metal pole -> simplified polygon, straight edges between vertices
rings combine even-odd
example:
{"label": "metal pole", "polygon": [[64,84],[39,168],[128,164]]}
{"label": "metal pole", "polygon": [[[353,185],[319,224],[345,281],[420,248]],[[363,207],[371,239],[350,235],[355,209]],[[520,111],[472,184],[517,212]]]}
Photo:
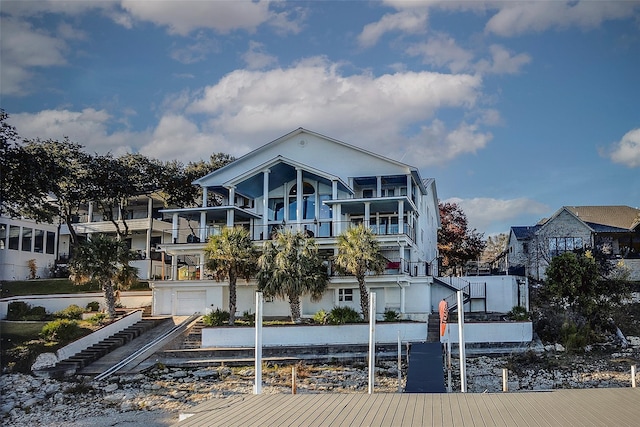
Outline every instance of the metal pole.
{"label": "metal pole", "polygon": [[503,368],[502,371],[502,384],[503,392],[508,392],[508,370],[505,368]]}
{"label": "metal pole", "polygon": [[632,388],[636,388],[636,365],[632,365],[631,368],[631,372]]}
{"label": "metal pole", "polygon": [[401,345],[401,340],[400,331],[398,331],[397,350],[397,361],[398,367],[397,365],[398,375],[397,373],[398,379],[398,392],[402,392],[401,379],[401,368],[402,364]]}
{"label": "metal pole", "polygon": [[368,379],[368,394],[373,394],[374,388],[374,380],[375,372],[374,374],[375,364],[375,318],[376,296],[375,292],[370,293],[369,310],[369,359],[368,368],[369,372]]}
{"label": "metal pole", "polygon": [[467,392],[466,375],[466,354],[464,336],[464,331],[463,327],[464,323],[464,315],[463,298],[462,291],[457,291],[458,324],[459,334],[459,351],[461,386],[461,392],[465,393]]}
{"label": "metal pole", "polygon": [[255,326],[255,364],[254,368],[255,374],[255,380],[253,394],[261,394],[262,386],[262,323],[263,301],[263,292],[256,292],[256,303]]}

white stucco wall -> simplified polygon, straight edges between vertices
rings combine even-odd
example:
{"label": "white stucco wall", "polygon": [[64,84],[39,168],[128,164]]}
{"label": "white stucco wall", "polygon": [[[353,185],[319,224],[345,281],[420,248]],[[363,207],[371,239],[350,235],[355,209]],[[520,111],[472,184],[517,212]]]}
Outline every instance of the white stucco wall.
{"label": "white stucco wall", "polygon": [[[103,293],[86,293],[84,294],[69,294],[49,295],[27,296],[11,297],[0,300],[0,318],[5,319],[7,315],[8,303],[15,301],[22,301],[28,303],[33,307],[38,306],[44,307],[48,313],[53,313],[64,309],[71,305],[75,304],[84,309],[89,302],[96,301],[100,302],[100,309],[106,309],[106,304]],[[126,291],[120,293],[120,302],[124,308],[136,308],[151,305],[152,299],[151,292],[147,291]]]}
{"label": "white stucco wall", "polygon": [[[533,338],[533,331],[532,322],[474,322],[474,323],[464,323],[464,341],[467,343],[513,343],[530,342]],[[448,340],[452,343],[459,343],[458,327],[458,323],[448,323],[445,334],[439,340],[444,343]]]}
{"label": "white stucco wall", "polygon": [[[470,283],[486,283],[486,311],[490,312],[505,313],[509,311],[519,303],[518,285],[517,280],[522,278],[515,276],[468,276],[460,278]],[[433,286],[431,303],[432,311],[437,311],[439,302],[443,299],[454,293],[454,291],[438,285]],[[481,301],[474,301],[473,311],[483,311],[483,305]],[[469,304],[465,304],[465,311],[469,311]],[[528,298],[525,294],[525,308],[527,305]],[[522,289],[525,293],[529,291]]]}
{"label": "white stucco wall", "polygon": [[[272,346],[313,345],[342,344],[367,344],[369,340],[369,325],[364,323],[355,325],[321,326],[285,326],[281,327],[275,326],[263,327],[263,346]],[[255,347],[255,328],[233,327],[235,328],[203,328],[202,333],[202,348],[221,347]],[[405,322],[401,323],[380,323],[376,325],[376,343],[393,343],[398,341],[398,331],[402,341],[425,341],[427,334],[427,324],[419,322]]]}

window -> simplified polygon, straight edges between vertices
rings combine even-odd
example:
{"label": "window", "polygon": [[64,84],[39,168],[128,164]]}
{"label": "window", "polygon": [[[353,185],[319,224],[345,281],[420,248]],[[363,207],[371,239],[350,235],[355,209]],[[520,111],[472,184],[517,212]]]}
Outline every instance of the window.
{"label": "window", "polygon": [[[303,182],[303,188],[302,219],[315,219],[315,188],[309,182]],[[294,185],[289,192],[289,220],[297,220],[297,185]]]}
{"label": "window", "polygon": [[44,246],[44,231],[42,230],[36,229],[34,234],[34,252],[39,253],[43,253]]}
{"label": "window", "polygon": [[7,229],[7,225],[5,224],[0,224],[0,250],[4,250],[6,246],[4,245],[6,245],[5,240],[6,242]]}
{"label": "window", "polygon": [[47,230],[46,235],[46,253],[49,254],[55,254],[55,233]]}
{"label": "window", "polygon": [[269,205],[268,210],[269,208],[268,216],[269,220],[276,221],[280,221],[284,219],[284,198],[269,198]]}
{"label": "window", "polygon": [[343,288],[339,289],[339,301],[342,302],[346,302],[353,301],[353,289],[348,289]]}
{"label": "window", "polygon": [[529,252],[529,244],[527,243],[523,243],[523,252],[524,254],[528,254]]}
{"label": "window", "polygon": [[362,196],[364,198],[373,198],[373,189],[365,189],[364,191],[363,189]]}
{"label": "window", "polygon": [[20,227],[16,226],[10,226],[9,229],[9,239],[8,248],[10,249],[17,250],[19,249]]}
{"label": "window", "polygon": [[22,251],[26,251],[29,252],[31,251],[32,239],[32,228],[23,228],[22,231]]}
{"label": "window", "polygon": [[551,256],[556,256],[561,254],[565,252],[572,251],[576,249],[581,249],[583,246],[583,242],[582,238],[577,237],[553,237],[549,239],[549,251]]}

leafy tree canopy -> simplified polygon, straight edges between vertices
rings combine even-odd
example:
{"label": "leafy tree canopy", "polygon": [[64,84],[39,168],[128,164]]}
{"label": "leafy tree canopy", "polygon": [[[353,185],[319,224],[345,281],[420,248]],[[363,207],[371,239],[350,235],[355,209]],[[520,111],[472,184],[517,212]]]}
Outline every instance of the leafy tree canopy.
{"label": "leafy tree canopy", "polygon": [[439,207],[441,220],[441,229],[438,230],[438,249],[442,259],[442,265],[453,273],[457,272],[458,268],[462,268],[467,261],[478,259],[486,245],[483,239],[483,233],[479,233],[474,229],[469,229],[467,218],[461,208],[455,203],[448,203],[439,203]]}

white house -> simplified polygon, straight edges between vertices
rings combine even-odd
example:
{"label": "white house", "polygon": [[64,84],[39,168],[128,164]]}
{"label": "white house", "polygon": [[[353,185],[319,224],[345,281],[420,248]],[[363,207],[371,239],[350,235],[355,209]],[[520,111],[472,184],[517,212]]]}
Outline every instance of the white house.
{"label": "white house", "polygon": [[[230,164],[195,181],[203,190],[202,206],[193,208],[161,210],[173,218],[171,235],[163,234],[164,239],[157,247],[173,260],[161,275],[164,280],[152,281],[154,315],[204,313],[215,308],[228,309],[228,283],[211,280],[205,270],[204,247],[209,236],[218,233],[222,228],[240,225],[248,229],[257,245],[270,238],[273,230],[284,227],[304,231],[315,238],[321,252],[329,260],[336,251],[336,236],[353,225],[363,223],[376,233],[384,256],[388,261],[384,274],[368,276],[367,283],[369,290],[377,294],[376,312],[380,315],[388,308],[401,313],[406,318],[425,320],[432,309],[431,292],[433,276],[437,274],[437,230],[440,224],[436,187],[434,179],[423,179],[416,168],[308,130],[300,128],[253,151]],[[329,290],[320,302],[311,302],[307,297],[302,300],[302,316],[311,316],[321,309],[330,310],[333,306],[346,305],[360,311],[358,287],[354,277],[331,274]],[[238,282],[238,314],[254,310],[255,280]],[[265,316],[282,316],[290,314],[286,301],[274,300],[265,304]]]}
{"label": "white house", "polygon": [[[155,276],[161,277],[163,262],[169,262],[168,258],[163,260],[163,254],[156,251],[156,246],[164,240],[168,240],[171,233],[172,224],[163,220],[163,214],[159,212],[164,206],[163,200],[153,195],[133,197],[128,200],[126,208],[105,214],[96,210],[93,202],[80,206],[73,222],[74,229],[78,236],[82,238],[98,233],[116,236],[116,226],[111,219],[116,221],[123,228],[125,221],[129,231],[126,241],[130,249],[137,253],[137,259],[131,262],[131,266],[138,268],[138,276],[142,279],[149,279]],[[60,228],[59,263],[66,264],[72,252],[70,230],[66,224],[62,224]]]}
{"label": "white house", "polygon": [[34,277],[49,277],[52,268],[55,264],[57,254],[58,234],[58,229],[57,225],[41,223],[26,219],[14,219],[2,216],[0,220],[0,280],[24,280]]}

